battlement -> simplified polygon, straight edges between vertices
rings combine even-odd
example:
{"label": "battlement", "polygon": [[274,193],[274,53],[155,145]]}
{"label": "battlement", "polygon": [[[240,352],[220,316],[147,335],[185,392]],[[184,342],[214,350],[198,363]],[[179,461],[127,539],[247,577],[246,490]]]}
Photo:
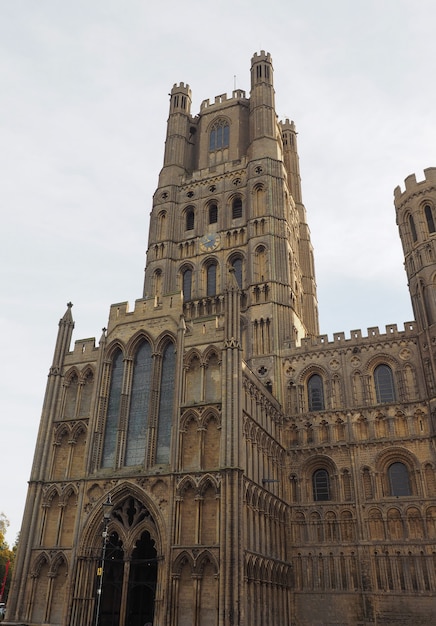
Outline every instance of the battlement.
{"label": "battlement", "polygon": [[279,121],[279,127],[280,125],[282,131],[289,130],[293,132],[296,132],[296,128],[293,120],[290,121],[287,117],[284,121]]}
{"label": "battlement", "polygon": [[424,180],[417,182],[415,174],[412,174],[405,178],[405,189],[403,192],[398,185],[394,190],[394,203],[397,208],[413,194],[425,192],[429,184],[435,187],[436,183],[436,167],[431,167],[424,170]]}
{"label": "battlement", "polygon": [[171,91],[171,95],[175,94],[176,93],[183,93],[190,96],[191,94],[191,90],[189,84],[184,85],[186,84],[184,82],[180,82],[179,84],[175,83]]}
{"label": "battlement", "polygon": [[358,344],[361,345],[369,344],[375,341],[384,341],[403,338],[408,339],[416,335],[417,331],[417,325],[415,321],[404,322],[404,331],[399,331],[396,324],[386,325],[384,334],[380,332],[378,327],[371,327],[367,328],[367,336],[363,336],[361,329],[350,330],[350,337],[347,339],[344,332],[333,333],[333,340],[329,342],[328,335],[320,335],[316,337],[309,337],[301,339],[301,346],[288,345],[294,350],[301,351],[306,351],[316,347],[316,349],[323,348],[328,349],[342,347],[353,347]]}
{"label": "battlement", "polygon": [[130,311],[128,302],[115,303],[111,305],[107,332],[108,334],[116,327],[122,324],[147,320],[147,324],[152,325],[154,319],[171,317],[178,322],[183,310],[183,297],[181,292],[176,292],[158,297],[148,297],[136,300],[134,310]]}
{"label": "battlement", "polygon": [[264,61],[268,61],[266,62],[272,63],[272,59],[270,53],[267,53],[263,50],[261,50],[260,53],[261,54],[255,53],[254,54],[251,61],[252,65],[259,62]]}
{"label": "battlement", "polygon": [[214,100],[211,104],[210,99],[203,100],[200,106],[200,112],[213,107],[218,106],[225,104],[233,104],[237,101],[242,99],[246,99],[246,92],[241,89],[237,89],[232,91],[232,95],[229,99],[226,93],[215,96]]}

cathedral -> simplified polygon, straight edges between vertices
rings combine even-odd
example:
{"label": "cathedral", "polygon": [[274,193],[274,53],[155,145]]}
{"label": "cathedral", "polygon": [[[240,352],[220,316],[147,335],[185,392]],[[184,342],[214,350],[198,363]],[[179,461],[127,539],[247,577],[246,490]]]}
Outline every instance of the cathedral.
{"label": "cathedral", "polygon": [[252,56],[249,94],[240,89],[202,101],[198,115],[191,114],[191,90],[186,83],[175,84],[171,90],[163,164],[153,198],[143,293],[130,310],[126,302],[112,304],[101,338],[71,341],[74,325],[71,302],[61,318],[47,384],[5,624],[25,626],[359,626],[434,625],[436,621],[436,168],[425,169],[423,181],[411,174],[393,195],[415,320],[404,325],[336,333],[330,341],[319,329],[314,258],[300,181],[295,122],[276,118],[272,57],[263,51]]}

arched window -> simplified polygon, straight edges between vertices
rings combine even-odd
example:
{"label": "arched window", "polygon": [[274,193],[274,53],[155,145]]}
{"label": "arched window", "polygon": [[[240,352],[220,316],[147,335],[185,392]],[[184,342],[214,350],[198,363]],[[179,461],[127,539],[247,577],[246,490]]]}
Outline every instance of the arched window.
{"label": "arched window", "polygon": [[374,378],[376,393],[376,398],[378,403],[382,403],[395,401],[396,398],[394,384],[392,371],[390,367],[384,364],[381,364],[374,369]]}
{"label": "arched window", "polygon": [[427,223],[427,225],[429,233],[434,233],[435,231],[435,225],[434,221],[432,208],[430,205],[426,205],[424,210]]}
{"label": "arched window", "polygon": [[308,399],[308,403],[309,411],[318,411],[325,409],[324,403],[323,382],[321,376],[317,374],[313,374],[309,379],[307,385]]}
{"label": "arched window", "polygon": [[117,350],[113,357],[112,362],[111,382],[106,420],[103,450],[102,467],[113,467],[115,463],[115,457],[120,407],[124,364],[122,350]]}
{"label": "arched window", "polygon": [[209,150],[212,151],[220,150],[229,146],[229,123],[225,120],[221,119],[214,123],[211,129],[210,135]]}
{"label": "arched window", "polygon": [[324,469],[320,469],[315,471],[312,478],[313,486],[313,499],[316,501],[326,501],[331,499],[330,489],[329,476],[328,472]]}
{"label": "arched window", "polygon": [[184,270],[183,275],[183,283],[182,287],[183,293],[183,299],[185,302],[191,300],[192,294],[192,270],[189,268]]}
{"label": "arched window", "polygon": [[412,237],[413,242],[415,243],[417,240],[417,233],[413,217],[412,215],[409,215],[409,222],[410,230]]}
{"label": "arched window", "polygon": [[388,469],[389,487],[391,496],[411,496],[411,490],[408,470],[405,464],[399,462],[395,462],[390,465]]}
{"label": "arched window", "polygon": [[212,296],[216,295],[217,271],[217,267],[216,263],[211,263],[207,266],[206,273],[206,296]]}
{"label": "arched window", "polygon": [[186,230],[189,231],[194,229],[195,221],[195,214],[193,209],[191,208],[186,211]]}
{"label": "arched window", "polygon": [[146,435],[148,423],[148,412],[150,393],[152,365],[151,347],[148,341],[143,341],[136,352],[134,363],[132,386],[127,437],[125,465],[130,466],[139,465],[144,463],[146,446]]}
{"label": "arched window", "polygon": [[242,205],[242,201],[241,197],[238,196],[233,199],[232,206],[232,219],[237,219],[242,217],[242,210],[243,206]]}
{"label": "arched window", "polygon": [[212,224],[217,223],[218,219],[218,208],[216,203],[213,203],[209,205],[209,224]]}
{"label": "arched window", "polygon": [[232,266],[234,269],[234,274],[237,282],[240,289],[242,289],[242,259],[238,257],[232,260]]}

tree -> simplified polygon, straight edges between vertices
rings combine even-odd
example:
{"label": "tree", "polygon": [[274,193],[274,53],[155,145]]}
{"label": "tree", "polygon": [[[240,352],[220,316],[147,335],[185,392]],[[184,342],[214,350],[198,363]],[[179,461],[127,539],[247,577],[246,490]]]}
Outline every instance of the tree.
{"label": "tree", "polygon": [[1,599],[2,602],[6,602],[8,596],[16,550],[17,541],[11,550],[5,538],[6,532],[9,525],[9,520],[3,512],[0,515],[0,594],[4,585],[3,596]]}

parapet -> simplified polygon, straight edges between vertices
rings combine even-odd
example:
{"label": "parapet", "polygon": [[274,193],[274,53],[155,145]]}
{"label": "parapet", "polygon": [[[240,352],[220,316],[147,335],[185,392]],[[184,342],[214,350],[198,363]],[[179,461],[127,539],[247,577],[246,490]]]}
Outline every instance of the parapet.
{"label": "parapet", "polygon": [[124,324],[135,322],[142,322],[146,321],[149,326],[154,324],[153,320],[165,318],[172,318],[177,323],[183,311],[183,297],[181,292],[176,292],[158,297],[148,297],[136,300],[134,310],[130,312],[128,302],[124,302],[112,304],[110,308],[108,327],[108,334],[117,326]]}
{"label": "parapet", "polygon": [[200,108],[201,112],[205,110],[213,107],[218,105],[229,104],[233,104],[237,101],[244,100],[246,99],[246,92],[241,89],[237,89],[232,92],[231,98],[228,98],[227,94],[222,94],[215,96],[214,100],[211,104],[210,99],[206,99],[202,101]]}
{"label": "parapet", "polygon": [[411,195],[424,192],[428,190],[430,185],[431,188],[436,187],[436,167],[432,167],[424,169],[424,180],[417,182],[415,173],[410,175],[404,180],[406,190],[402,191],[399,185],[394,190],[394,202],[397,209],[404,202],[408,200]]}
{"label": "parapet", "polygon": [[386,325],[384,334],[380,332],[378,327],[369,327],[367,330],[367,337],[363,336],[361,329],[350,330],[350,338],[347,339],[344,332],[337,332],[333,334],[333,340],[330,342],[327,335],[321,335],[314,337],[301,338],[301,347],[294,347],[293,350],[301,351],[305,351],[316,348],[329,349],[341,347],[353,347],[357,345],[363,345],[371,343],[375,340],[380,341],[385,341],[395,339],[410,338],[417,334],[417,323],[414,321],[404,323],[404,331],[399,331],[396,324],[392,324]]}

